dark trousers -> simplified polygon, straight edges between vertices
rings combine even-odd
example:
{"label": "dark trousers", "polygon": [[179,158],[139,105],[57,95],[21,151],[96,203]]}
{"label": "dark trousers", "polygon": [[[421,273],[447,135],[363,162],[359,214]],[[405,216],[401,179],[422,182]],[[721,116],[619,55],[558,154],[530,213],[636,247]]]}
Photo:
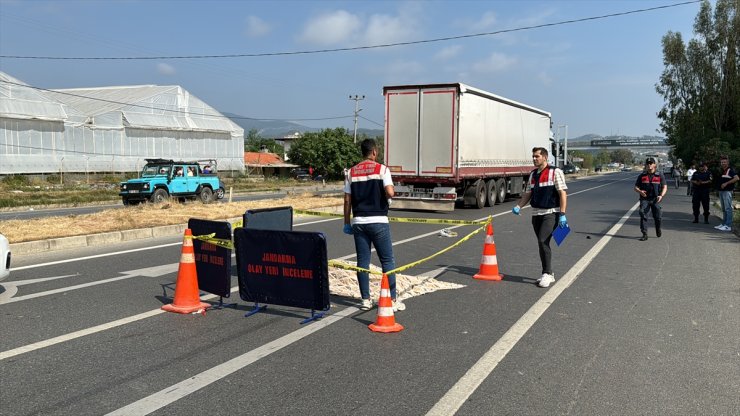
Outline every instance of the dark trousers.
{"label": "dark trousers", "polygon": [[551,239],[552,233],[557,225],[559,213],[550,213],[552,214],[538,215],[532,215],[532,225],[538,241],[539,254],[542,266],[542,273],[552,274],[551,257],[551,249],[549,245]]}
{"label": "dark trousers", "polygon": [[702,206],[705,218],[708,218],[709,214],[709,190],[701,189],[694,189],[692,197],[692,205],[694,218],[698,220],[699,215],[700,211],[700,204]]}
{"label": "dark trousers", "polygon": [[648,213],[652,213],[652,216],[655,222],[656,229],[661,229],[662,210],[661,206],[657,201],[657,199],[640,199],[640,206],[639,210],[640,214],[640,229],[643,234],[647,234],[647,229]]}

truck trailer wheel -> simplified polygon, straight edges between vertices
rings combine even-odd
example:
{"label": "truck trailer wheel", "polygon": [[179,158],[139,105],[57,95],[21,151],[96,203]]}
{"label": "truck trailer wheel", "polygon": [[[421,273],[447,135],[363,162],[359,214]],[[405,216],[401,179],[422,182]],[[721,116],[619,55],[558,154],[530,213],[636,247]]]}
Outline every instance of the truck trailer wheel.
{"label": "truck trailer wheel", "polygon": [[476,195],[475,202],[475,206],[479,209],[484,208],[486,203],[486,188],[484,180],[479,180],[474,184]]}
{"label": "truck trailer wheel", "polygon": [[496,180],[494,179],[489,179],[486,183],[486,205],[492,207],[493,207],[496,202],[496,193],[497,195]]}
{"label": "truck trailer wheel", "polygon": [[499,204],[504,202],[507,195],[506,183],[505,179],[501,178],[496,180],[496,184],[495,189],[496,189],[495,202]]}

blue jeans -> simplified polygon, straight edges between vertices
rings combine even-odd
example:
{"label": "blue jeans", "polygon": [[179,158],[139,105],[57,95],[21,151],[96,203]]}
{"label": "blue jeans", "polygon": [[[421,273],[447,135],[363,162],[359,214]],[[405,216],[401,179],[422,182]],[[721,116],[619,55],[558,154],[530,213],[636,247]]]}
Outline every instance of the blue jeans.
{"label": "blue jeans", "polygon": [[[374,246],[384,272],[395,268],[395,263],[392,250],[392,243],[389,223],[373,223],[371,224],[354,224],[352,227],[357,257],[357,266],[361,268],[368,269],[370,264],[371,252],[371,244]],[[362,299],[370,299],[369,278],[369,273],[357,271],[357,276]],[[390,289],[392,299],[396,300],[396,285],[395,274],[390,274],[388,278]]]}
{"label": "blue jeans", "polygon": [[732,227],[733,212],[732,201],[732,191],[719,191],[719,196],[722,209],[723,213],[723,220],[722,224],[728,227]]}

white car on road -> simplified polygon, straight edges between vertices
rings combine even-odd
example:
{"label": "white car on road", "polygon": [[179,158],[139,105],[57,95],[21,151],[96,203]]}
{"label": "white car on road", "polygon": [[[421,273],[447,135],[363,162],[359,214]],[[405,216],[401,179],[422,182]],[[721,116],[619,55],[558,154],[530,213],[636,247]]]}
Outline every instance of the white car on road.
{"label": "white car on road", "polygon": [[1,234],[0,235],[0,281],[4,280],[9,276],[11,257],[9,242],[6,237]]}

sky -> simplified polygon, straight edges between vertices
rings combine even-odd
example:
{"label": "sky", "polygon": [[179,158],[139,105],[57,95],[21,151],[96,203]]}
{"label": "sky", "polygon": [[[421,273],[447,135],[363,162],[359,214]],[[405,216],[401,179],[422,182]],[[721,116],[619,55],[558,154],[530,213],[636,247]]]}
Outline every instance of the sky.
{"label": "sky", "polygon": [[[459,82],[551,112],[556,136],[564,137],[566,127],[570,138],[587,134],[640,136],[661,135],[657,113],[664,102],[654,89],[664,68],[661,39],[669,31],[681,33],[685,41],[693,36],[692,26],[700,3],[600,19],[563,24],[556,23],[681,3],[683,0],[457,1],[285,1],[168,1],[160,0],[138,1],[0,0],[0,65],[0,70],[32,86],[51,89],[136,85],[179,85],[220,111],[253,118],[286,120],[312,127],[352,129],[355,103],[349,96],[360,95],[359,128],[382,129],[384,121],[383,86]],[[228,58],[170,59],[175,56],[268,54],[338,49],[361,48],[356,50]],[[21,59],[8,56],[154,58],[158,59],[80,60]],[[457,39],[375,48],[360,47],[449,38]],[[461,37],[501,31],[506,33]]]}

